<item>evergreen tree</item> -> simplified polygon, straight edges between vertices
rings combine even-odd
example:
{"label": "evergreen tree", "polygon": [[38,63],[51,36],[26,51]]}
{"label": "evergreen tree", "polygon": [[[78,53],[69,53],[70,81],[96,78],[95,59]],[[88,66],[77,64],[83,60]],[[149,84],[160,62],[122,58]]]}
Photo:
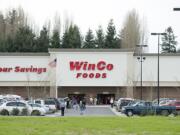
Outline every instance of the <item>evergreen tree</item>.
{"label": "evergreen tree", "polygon": [[104,41],[105,39],[102,27],[100,25],[98,29],[96,32],[95,44],[96,44],[98,48],[105,48],[104,43],[106,42]]}
{"label": "evergreen tree", "polygon": [[36,52],[48,52],[49,42],[49,36],[48,31],[46,27],[42,27],[44,28],[40,31],[40,35],[37,39],[36,45],[34,49],[35,49]]}
{"label": "evergreen tree", "polygon": [[69,28],[68,27],[63,35],[62,42],[62,48],[81,48],[81,44],[82,44],[80,32],[78,26],[74,25],[71,24]]}
{"label": "evergreen tree", "polygon": [[162,52],[165,53],[175,53],[176,51],[177,40],[176,42],[175,40],[176,38],[171,27],[168,27],[165,31],[166,35],[163,35],[162,39],[162,43],[163,42],[161,46],[162,48]]}
{"label": "evergreen tree", "polygon": [[70,44],[70,40],[68,35],[68,31],[67,29],[63,35],[62,42],[62,48],[73,48]]}
{"label": "evergreen tree", "polygon": [[83,48],[95,48],[96,47],[95,44],[94,37],[93,33],[91,29],[89,29],[85,37],[85,40]]}
{"label": "evergreen tree", "polygon": [[13,50],[14,48],[14,51],[19,52],[32,52],[36,51],[34,50],[33,49],[35,45],[35,35],[32,31],[28,26],[24,27],[19,28],[19,29],[16,34],[14,39],[14,43],[12,47]]}
{"label": "evergreen tree", "polygon": [[111,19],[108,25],[107,29],[107,33],[105,39],[105,48],[120,48],[120,45],[116,44],[119,42],[117,42],[116,31],[114,24],[112,19]]}
{"label": "evergreen tree", "polygon": [[58,31],[53,31],[53,34],[51,38],[51,44],[50,48],[60,48],[60,35]]}

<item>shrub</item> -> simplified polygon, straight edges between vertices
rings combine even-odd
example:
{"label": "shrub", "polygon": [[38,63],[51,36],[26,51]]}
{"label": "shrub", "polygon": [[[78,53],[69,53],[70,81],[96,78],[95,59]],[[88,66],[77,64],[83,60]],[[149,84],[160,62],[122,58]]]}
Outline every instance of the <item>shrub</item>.
{"label": "shrub", "polygon": [[39,116],[40,114],[41,113],[37,110],[35,110],[30,114],[33,116]]}
{"label": "shrub", "polygon": [[26,116],[28,115],[28,109],[27,108],[23,108],[21,114],[21,115]]}
{"label": "shrub", "polygon": [[0,115],[9,115],[9,112],[7,110],[3,109],[0,113]]}
{"label": "shrub", "polygon": [[11,113],[11,114],[15,116],[19,115],[19,111],[20,113],[19,109],[15,108],[14,107]]}

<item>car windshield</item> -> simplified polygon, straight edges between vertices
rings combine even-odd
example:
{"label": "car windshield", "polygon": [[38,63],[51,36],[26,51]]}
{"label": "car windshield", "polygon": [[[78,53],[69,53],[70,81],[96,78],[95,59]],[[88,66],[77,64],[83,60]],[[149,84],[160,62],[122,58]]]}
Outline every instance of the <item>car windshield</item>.
{"label": "car windshield", "polygon": [[130,106],[135,106],[139,104],[139,102],[135,102],[135,103]]}
{"label": "car windshield", "polygon": [[39,104],[30,104],[32,103],[28,104],[32,107],[41,107],[41,105]]}

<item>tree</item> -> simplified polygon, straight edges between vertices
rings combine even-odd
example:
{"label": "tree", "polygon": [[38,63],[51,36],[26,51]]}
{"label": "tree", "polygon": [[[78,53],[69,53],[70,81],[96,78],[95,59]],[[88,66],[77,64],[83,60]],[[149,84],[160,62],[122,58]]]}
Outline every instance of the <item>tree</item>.
{"label": "tree", "polygon": [[81,48],[82,41],[81,40],[81,36],[78,26],[71,24],[69,28],[66,29],[64,35],[63,33],[62,44],[62,48]]}
{"label": "tree", "polygon": [[48,31],[46,27],[42,27],[44,28],[40,31],[40,35],[37,39],[35,48],[34,48],[36,52],[48,52],[49,42],[49,36]]}
{"label": "tree", "polygon": [[5,39],[5,25],[6,27],[5,19],[4,15],[0,12],[0,39],[1,41]]}
{"label": "tree", "polygon": [[173,31],[172,27],[169,26],[165,31],[166,35],[163,35],[162,39],[162,43],[161,48],[162,46],[162,52],[165,53],[175,53],[176,51],[177,40],[176,42],[175,40],[176,38],[173,32]]}
{"label": "tree", "polygon": [[56,13],[54,20],[53,32],[52,36],[50,40],[50,45],[51,43],[50,48],[60,48],[61,46],[60,33],[61,29],[61,25],[60,16]]}
{"label": "tree", "polygon": [[15,9],[11,9],[6,12],[4,16],[0,11],[0,51],[5,52],[12,51],[16,51],[15,48],[16,48],[14,44],[15,42],[15,37],[20,28],[27,26],[27,17],[24,12],[22,8],[19,8]]}
{"label": "tree", "polygon": [[94,37],[93,33],[91,29],[89,29],[85,37],[85,40],[83,48],[96,48],[95,44]]}
{"label": "tree", "polygon": [[16,34],[14,40],[14,45],[11,47],[15,50],[12,51],[17,52],[34,52],[35,50],[34,51],[35,41],[35,35],[32,30],[32,28],[31,30],[28,26],[24,27],[26,26],[19,28],[19,29]]}
{"label": "tree", "polygon": [[50,48],[60,48],[61,44],[60,43],[60,35],[58,31],[53,31],[53,34],[50,41],[51,45]]}
{"label": "tree", "polygon": [[27,17],[24,12],[24,10],[20,7],[16,9],[13,9],[9,10],[6,14],[5,21],[6,26],[5,24],[5,32],[6,38],[9,36],[13,38],[13,36],[14,38],[16,33],[19,29],[19,28],[27,25]]}
{"label": "tree", "polygon": [[120,46],[117,41],[116,32],[116,30],[112,19],[111,19],[108,25],[107,29],[107,33],[105,39],[105,44],[104,48],[120,48]]}
{"label": "tree", "polygon": [[137,46],[135,45],[142,44],[147,44],[146,42],[147,40],[145,35],[146,33],[146,27],[143,25],[141,25],[138,13],[134,10],[133,10],[131,11],[127,14],[127,15],[125,19],[124,25],[120,33],[121,41],[121,47],[124,48],[134,48]]}
{"label": "tree", "polygon": [[100,25],[98,29],[96,32],[95,44],[97,45],[97,48],[105,48],[105,44],[104,46],[105,42],[105,38],[102,27]]}

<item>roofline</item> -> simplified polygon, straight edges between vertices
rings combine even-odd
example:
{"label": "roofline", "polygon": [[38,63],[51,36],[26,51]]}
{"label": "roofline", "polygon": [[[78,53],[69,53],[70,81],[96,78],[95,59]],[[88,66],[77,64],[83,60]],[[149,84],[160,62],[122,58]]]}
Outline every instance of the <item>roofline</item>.
{"label": "roofline", "polygon": [[47,50],[51,53],[52,52],[134,52],[134,49],[98,49],[100,48],[94,49],[74,49],[76,48],[72,49],[62,49],[50,48]]}
{"label": "roofline", "polygon": [[0,56],[50,56],[50,54],[48,53],[39,53],[41,52],[34,53],[20,52],[12,52],[14,53],[10,52],[0,52]]}
{"label": "roofline", "polygon": [[[159,56],[180,56],[180,53],[160,53]],[[142,53],[142,56],[158,56],[158,53]],[[140,54],[138,53],[134,53],[134,56],[140,56]]]}

